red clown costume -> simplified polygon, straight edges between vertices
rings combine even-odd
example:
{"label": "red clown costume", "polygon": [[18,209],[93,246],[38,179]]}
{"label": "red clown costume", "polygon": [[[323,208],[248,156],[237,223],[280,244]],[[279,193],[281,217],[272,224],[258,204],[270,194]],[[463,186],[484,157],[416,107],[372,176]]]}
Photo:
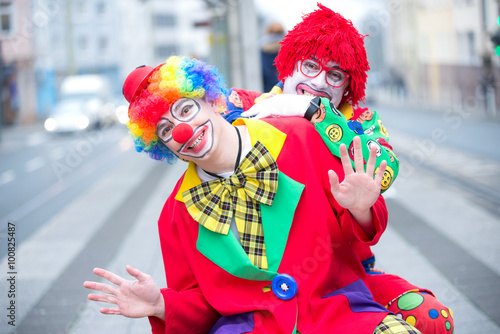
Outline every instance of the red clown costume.
{"label": "red clown costume", "polygon": [[[130,104],[128,125],[137,151],[144,151],[157,160],[164,160],[174,155],[191,161],[187,170],[177,183],[162,211],[158,224],[168,288],[155,290],[154,312],[150,312],[151,298],[136,294],[134,307],[147,310],[154,333],[312,333],[333,332],[356,333],[398,333],[419,334],[418,330],[393,316],[384,306],[374,301],[366,281],[366,273],[352,245],[357,242],[367,247],[377,243],[387,224],[387,209],[373,182],[380,182],[380,172],[374,181],[371,175],[362,176],[363,181],[349,173],[345,181],[347,188],[360,186],[368,197],[369,205],[365,202],[360,208],[363,213],[358,224],[351,212],[339,204],[346,193],[334,197],[329,172],[333,169],[342,182],[349,169],[347,153],[341,160],[332,155],[315,128],[304,118],[270,118],[263,121],[247,119],[237,121],[234,128],[218,113],[225,107],[222,101],[225,89],[222,80],[215,69],[195,59],[172,57],[156,68],[139,67],[126,78],[123,91]],[[231,155],[221,156],[221,152],[236,152],[239,148],[235,161]],[[240,144],[224,145],[229,141],[238,140]],[[235,164],[234,169],[226,167],[228,162]],[[112,291],[99,285],[103,292]],[[362,150],[357,145],[356,156]],[[232,229],[233,221],[237,230]]]}
{"label": "red clown costume", "polygon": [[[307,333],[371,333],[389,312],[374,300],[364,282],[365,272],[350,244],[355,241],[367,245],[375,244],[386,227],[387,213],[384,201],[381,196],[372,208],[377,235],[369,240],[348,211],[339,206],[331,194],[327,170],[332,169],[343,175],[341,162],[329,153],[320,136],[306,120],[298,118],[260,120],[245,120],[253,144],[259,140],[275,158],[280,171],[278,191],[272,207],[261,206],[266,248],[268,252],[269,270],[263,270],[253,266],[232,233],[225,235],[211,232],[193,220],[184,203],[182,192],[200,183],[194,165],[190,165],[164,206],[159,222],[159,232],[169,288],[162,290],[166,307],[165,322],[155,318],[150,318],[154,333],[208,332],[221,314],[223,322],[236,325],[234,333],[292,333],[296,331]],[[285,285],[273,286],[274,278],[282,278]]]}

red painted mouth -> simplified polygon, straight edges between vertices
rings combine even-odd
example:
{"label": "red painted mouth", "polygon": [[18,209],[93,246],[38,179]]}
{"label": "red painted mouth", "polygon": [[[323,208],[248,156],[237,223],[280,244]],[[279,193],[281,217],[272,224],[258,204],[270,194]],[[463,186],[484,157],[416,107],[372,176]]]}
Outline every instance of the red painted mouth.
{"label": "red painted mouth", "polygon": [[197,157],[201,157],[205,155],[211,148],[213,143],[212,128],[212,124],[210,120],[195,129],[192,137],[179,149],[178,153],[188,156]]}
{"label": "red painted mouth", "polygon": [[302,95],[315,97],[317,97],[315,96],[328,98],[330,101],[331,99],[330,95],[325,92],[315,90],[309,86],[305,84],[299,84],[296,89],[297,91],[297,95]]}

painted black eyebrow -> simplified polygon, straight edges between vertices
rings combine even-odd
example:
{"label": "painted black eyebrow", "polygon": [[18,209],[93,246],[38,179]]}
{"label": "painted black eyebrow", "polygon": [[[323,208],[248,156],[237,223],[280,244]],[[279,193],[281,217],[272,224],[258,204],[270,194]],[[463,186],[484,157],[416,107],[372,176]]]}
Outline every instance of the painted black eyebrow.
{"label": "painted black eyebrow", "polygon": [[163,116],[162,117],[160,121],[159,120],[160,124],[157,128],[157,131],[159,131],[163,130],[166,126],[170,124],[175,124],[167,118]]}
{"label": "painted black eyebrow", "polygon": [[172,104],[171,111],[176,111],[176,113],[179,109],[181,107],[186,103],[192,99],[184,98],[183,98],[177,101]]}
{"label": "painted black eyebrow", "polygon": [[170,121],[167,117],[163,116],[162,116],[159,122],[161,122],[161,124],[162,126],[165,122],[162,121],[166,121],[172,123],[174,123]]}
{"label": "painted black eyebrow", "polygon": [[[171,116],[175,119],[182,122],[186,122],[190,121],[197,116],[200,110],[201,110],[201,106],[200,105],[196,99],[184,97],[185,98],[180,99],[175,102],[170,107]],[[178,110],[184,108],[184,106],[189,106],[191,110],[193,106],[194,107],[198,109],[195,113],[191,113],[191,115],[187,116],[187,118],[183,117],[183,115],[178,114],[183,112]]]}

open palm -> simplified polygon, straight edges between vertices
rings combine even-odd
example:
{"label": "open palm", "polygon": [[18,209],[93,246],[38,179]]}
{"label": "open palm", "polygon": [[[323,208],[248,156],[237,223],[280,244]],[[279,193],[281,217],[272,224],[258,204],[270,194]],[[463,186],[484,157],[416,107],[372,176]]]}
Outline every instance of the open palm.
{"label": "open palm", "polygon": [[99,276],[118,286],[108,284],[88,281],[84,282],[84,287],[90,289],[106,293],[104,294],[89,294],[88,299],[90,300],[115,304],[117,308],[101,308],[100,313],[107,314],[121,315],[132,318],[137,318],[149,316],[153,316],[164,317],[164,312],[163,297],[158,287],[152,278],[148,275],[128,265],[126,269],[129,274],[137,279],[133,281],[125,279],[113,273],[103,269],[95,268],[94,273]]}
{"label": "open palm", "polygon": [[340,184],[337,174],[332,170],[329,171],[329,175],[332,194],[340,206],[352,212],[359,212],[369,210],[377,200],[380,193],[382,179],[387,164],[386,160],[382,162],[375,176],[374,175],[376,156],[376,148],[371,146],[370,153],[365,172],[364,168],[360,137],[355,137],[353,141],[354,143],[354,155],[355,171],[354,171],[345,145],[341,143],[340,150],[340,155],[345,175],[344,179]]}

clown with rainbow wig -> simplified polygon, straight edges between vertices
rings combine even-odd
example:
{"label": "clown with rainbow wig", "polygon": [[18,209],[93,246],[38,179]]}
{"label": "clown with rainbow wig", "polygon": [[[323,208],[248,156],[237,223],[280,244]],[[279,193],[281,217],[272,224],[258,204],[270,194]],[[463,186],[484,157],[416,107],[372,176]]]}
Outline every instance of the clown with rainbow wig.
{"label": "clown with rainbow wig", "polygon": [[[183,97],[192,99],[201,98],[212,104],[216,104],[221,112],[225,107],[226,89],[219,79],[217,69],[192,59],[173,57],[166,63],[156,68],[148,79],[148,87],[138,95],[132,97],[130,92],[124,90],[124,95],[130,102],[128,127],[134,140],[136,150],[140,152],[144,151],[149,154],[152,159],[160,160],[175,161],[176,157],[174,153],[164,145],[156,133],[156,126],[166,110],[170,108],[173,103]],[[142,73],[151,71],[150,67],[137,68]],[[142,86],[147,82],[141,82]]]}

